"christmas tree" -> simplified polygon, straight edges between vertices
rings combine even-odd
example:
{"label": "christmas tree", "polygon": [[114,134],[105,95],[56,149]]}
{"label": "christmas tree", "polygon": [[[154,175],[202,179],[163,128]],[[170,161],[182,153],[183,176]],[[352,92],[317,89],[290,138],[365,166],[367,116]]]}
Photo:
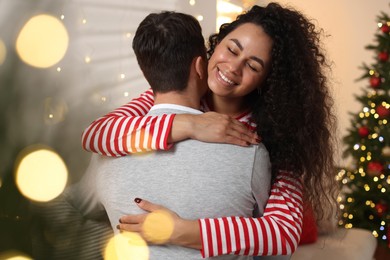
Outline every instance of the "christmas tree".
{"label": "christmas tree", "polygon": [[340,170],[337,177],[343,188],[343,194],[339,199],[342,214],[339,224],[347,228],[357,227],[370,230],[380,243],[390,247],[390,122],[390,62],[389,58],[390,46],[390,19],[388,15],[382,12],[377,18],[378,30],[375,34],[374,43],[367,46],[367,49],[374,52],[375,56],[373,64],[369,65],[363,63],[361,69],[365,72],[360,79],[368,83],[361,96],[355,96],[362,106],[361,111],[356,114],[351,114],[351,126],[343,140],[346,146],[343,156],[353,158],[353,167]]}

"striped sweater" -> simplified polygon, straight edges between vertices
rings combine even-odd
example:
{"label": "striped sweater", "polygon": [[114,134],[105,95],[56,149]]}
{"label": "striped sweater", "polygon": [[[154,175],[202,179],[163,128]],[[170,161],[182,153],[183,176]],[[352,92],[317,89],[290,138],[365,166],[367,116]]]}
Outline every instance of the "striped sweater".
{"label": "striped sweater", "polygon": [[[204,258],[226,254],[251,255],[291,255],[298,246],[302,229],[303,210],[302,193],[302,183],[290,172],[281,171],[276,178],[271,188],[271,193],[262,217],[255,218],[233,217],[223,217],[216,219],[200,219],[199,224],[201,232],[202,244],[201,254]],[[171,146],[167,141],[175,115],[151,116],[145,116],[154,103],[153,91],[150,89],[127,104],[100,118],[91,123],[84,131],[82,135],[82,145],[85,150],[107,156],[122,156],[133,153],[155,150],[168,150]],[[254,130],[256,126],[252,120],[249,112],[236,118]],[[204,111],[208,111],[207,105],[203,104]]]}

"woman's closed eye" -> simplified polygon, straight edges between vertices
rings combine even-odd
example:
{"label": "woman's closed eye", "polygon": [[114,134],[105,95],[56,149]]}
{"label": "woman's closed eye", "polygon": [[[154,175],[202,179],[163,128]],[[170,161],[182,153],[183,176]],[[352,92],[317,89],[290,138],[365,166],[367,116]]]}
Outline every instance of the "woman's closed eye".
{"label": "woman's closed eye", "polygon": [[255,72],[259,72],[259,69],[251,64],[252,63],[247,63],[247,64],[251,70]]}
{"label": "woman's closed eye", "polygon": [[246,64],[247,64],[247,65],[252,71],[257,73],[261,72],[263,68],[258,62],[251,59],[249,59]]}
{"label": "woman's closed eye", "polygon": [[233,49],[229,47],[228,46],[228,51],[234,55],[237,55],[237,52]]}

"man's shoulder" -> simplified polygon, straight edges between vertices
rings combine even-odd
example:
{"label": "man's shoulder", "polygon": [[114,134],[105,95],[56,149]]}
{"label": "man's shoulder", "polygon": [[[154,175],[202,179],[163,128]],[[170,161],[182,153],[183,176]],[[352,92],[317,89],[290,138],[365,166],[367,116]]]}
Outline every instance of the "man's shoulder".
{"label": "man's shoulder", "polygon": [[263,143],[259,143],[259,144],[253,146],[255,147],[257,151],[262,151],[268,153],[268,149],[266,147]]}

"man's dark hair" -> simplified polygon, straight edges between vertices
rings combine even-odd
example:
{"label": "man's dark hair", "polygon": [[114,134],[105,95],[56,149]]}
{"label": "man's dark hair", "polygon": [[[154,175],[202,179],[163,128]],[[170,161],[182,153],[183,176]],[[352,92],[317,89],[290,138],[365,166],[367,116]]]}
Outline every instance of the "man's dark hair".
{"label": "man's dark hair", "polygon": [[185,89],[187,85],[189,76],[191,63],[195,57],[199,56],[206,57],[206,52],[205,43],[199,22],[193,16],[181,13],[164,11],[160,13],[153,13],[148,15],[140,24],[135,34],[132,45],[139,65],[145,77],[154,91],[164,93],[170,91],[181,91]]}

